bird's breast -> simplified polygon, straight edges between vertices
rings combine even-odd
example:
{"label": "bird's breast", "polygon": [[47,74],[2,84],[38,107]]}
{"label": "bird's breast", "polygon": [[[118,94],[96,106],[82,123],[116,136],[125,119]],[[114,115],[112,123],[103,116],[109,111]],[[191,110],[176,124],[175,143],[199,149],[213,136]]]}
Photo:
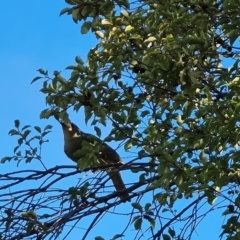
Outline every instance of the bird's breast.
{"label": "bird's breast", "polygon": [[67,157],[76,162],[77,160],[78,162],[78,158],[73,154],[82,148],[82,142],[81,138],[73,138],[73,139],[69,141],[65,141],[64,147],[64,151],[67,156]]}

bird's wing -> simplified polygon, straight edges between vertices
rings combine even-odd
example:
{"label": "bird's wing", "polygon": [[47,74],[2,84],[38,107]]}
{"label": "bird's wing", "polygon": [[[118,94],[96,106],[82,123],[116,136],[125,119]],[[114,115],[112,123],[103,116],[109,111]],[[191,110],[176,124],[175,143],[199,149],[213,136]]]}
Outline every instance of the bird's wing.
{"label": "bird's wing", "polygon": [[105,163],[106,164],[123,163],[122,159],[120,157],[116,151],[97,137],[91,134],[86,133],[82,132],[81,133],[83,140],[85,140],[91,143],[93,143],[93,145],[100,144],[101,148],[101,151],[100,156]]}
{"label": "bird's wing", "polygon": [[111,164],[112,162],[112,164],[117,163],[123,163],[123,162],[121,158],[117,152],[108,145],[105,143],[103,143],[102,152],[102,157],[106,162]]}

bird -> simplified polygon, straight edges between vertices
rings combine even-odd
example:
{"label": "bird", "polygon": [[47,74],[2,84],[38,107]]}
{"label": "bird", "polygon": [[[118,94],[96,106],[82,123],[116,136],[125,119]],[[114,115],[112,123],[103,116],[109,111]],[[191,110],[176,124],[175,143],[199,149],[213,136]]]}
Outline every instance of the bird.
{"label": "bird", "polygon": [[[112,164],[117,164],[123,165],[124,163],[120,156],[115,150],[105,143],[99,138],[91,134],[81,131],[78,126],[71,122],[66,123],[62,120],[55,114],[55,119],[61,124],[63,132],[64,140],[64,152],[68,158],[75,162],[82,161],[75,153],[79,150],[81,150],[83,145],[83,141],[91,143],[92,145],[94,141],[100,143],[100,151],[98,155],[97,153],[97,158],[100,163],[95,166],[102,166]],[[129,194],[122,179],[120,172],[112,169],[107,169],[106,171],[112,181],[115,188],[117,192],[122,191],[119,194],[120,199],[125,202],[129,200]]]}

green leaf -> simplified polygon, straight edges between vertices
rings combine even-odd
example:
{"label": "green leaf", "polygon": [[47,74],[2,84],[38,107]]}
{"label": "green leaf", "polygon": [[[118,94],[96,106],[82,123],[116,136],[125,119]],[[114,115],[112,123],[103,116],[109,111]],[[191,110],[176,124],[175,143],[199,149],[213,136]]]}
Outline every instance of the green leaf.
{"label": "green leaf", "polygon": [[157,40],[156,37],[152,37],[154,36],[150,37],[143,41],[146,42],[153,42]]}
{"label": "green leaf", "polygon": [[29,135],[31,131],[29,130],[25,130],[23,134],[22,135],[24,139],[26,139],[28,135]]}
{"label": "green leaf", "polygon": [[20,121],[19,120],[15,120],[14,123],[15,123],[15,127],[18,128],[19,128],[20,124]]}
{"label": "green leaf", "polygon": [[43,69],[38,69],[37,71],[41,74],[45,76],[45,75],[49,74],[47,73],[49,72]]}
{"label": "green leaf", "polygon": [[104,18],[101,22],[102,25],[111,26],[113,25],[109,20],[105,19]]}
{"label": "green leaf", "polygon": [[138,218],[134,223],[134,227],[136,231],[137,230],[141,229],[142,223],[142,218]]}
{"label": "green leaf", "polygon": [[52,129],[53,126],[52,125],[48,125],[44,127],[44,131],[49,130],[47,129]]}
{"label": "green leaf", "polygon": [[111,239],[111,240],[115,240],[123,237],[125,236],[122,234],[117,234],[112,238]]}
{"label": "green leaf", "polygon": [[122,10],[121,13],[124,17],[128,18],[129,17],[129,13],[125,10]]}
{"label": "green leaf", "polygon": [[76,63],[80,64],[81,65],[85,64],[84,63],[80,56],[76,56],[75,59]]}
{"label": "green leaf", "polygon": [[130,7],[129,1],[127,0],[116,0],[116,2],[121,8],[123,6],[127,9],[131,8]]}
{"label": "green leaf", "polygon": [[171,211],[167,208],[164,208],[162,211],[162,213]]}
{"label": "green leaf", "polygon": [[32,80],[30,84],[31,84],[40,79],[41,79],[43,78],[39,76],[37,77],[36,77]]}
{"label": "green leaf", "polygon": [[53,115],[54,115],[54,112],[50,111],[52,110],[46,109],[44,110],[40,113],[40,119],[48,118]]}
{"label": "green leaf", "polygon": [[205,44],[205,40],[197,36],[189,35],[184,39],[190,44],[201,44],[201,45]]}
{"label": "green leaf", "polygon": [[12,136],[15,135],[19,135],[19,132],[17,130],[13,129],[11,130],[10,130],[8,134]]}
{"label": "green leaf", "polygon": [[1,159],[1,163],[6,163],[4,162],[9,161],[13,158],[11,157],[4,157]]}
{"label": "green leaf", "polygon": [[23,142],[23,138],[19,138],[18,140],[18,144],[21,145]]}
{"label": "green leaf", "polygon": [[71,197],[75,198],[78,194],[78,189],[74,187],[70,187],[68,190],[68,194],[72,196]]}
{"label": "green leaf", "polygon": [[73,9],[72,12],[72,18],[75,23],[77,23],[80,18],[80,16],[79,9]]}
{"label": "green leaf", "polygon": [[106,240],[100,236],[98,236],[93,239],[97,240]]}
{"label": "green leaf", "polygon": [[213,192],[206,190],[205,193],[207,197],[208,203],[211,205],[213,205],[217,198],[217,197]]}
{"label": "green leaf", "polygon": [[112,114],[113,120],[114,120],[119,123],[123,123],[123,121],[122,117],[118,114],[114,112]]}
{"label": "green leaf", "polygon": [[149,110],[144,110],[141,114],[140,116],[143,118],[151,113],[150,112]]}
{"label": "green leaf", "polygon": [[171,236],[173,239],[176,235],[175,231],[171,228],[169,226],[168,232]]}
{"label": "green leaf", "polygon": [[42,133],[41,136],[42,137],[46,136],[47,134],[51,132],[52,131],[46,131]]}
{"label": "green leaf", "polygon": [[91,7],[87,6],[84,6],[81,10],[81,20],[83,18],[84,20],[86,16],[87,17],[90,15],[91,11]]}
{"label": "green leaf", "polygon": [[33,157],[27,157],[25,161],[26,163],[30,163],[33,159]]}
{"label": "green leaf", "polygon": [[137,202],[135,202],[131,204],[133,208],[140,210],[138,211],[142,213],[143,211],[142,206]]}
{"label": "green leaf", "polygon": [[18,149],[19,149],[20,145],[16,146],[13,150],[13,151],[15,154]]}
{"label": "green leaf", "polygon": [[86,193],[87,195],[89,184],[90,186],[89,182],[86,182],[82,187],[81,185],[80,190],[78,194],[79,195],[83,197],[86,197]]}
{"label": "green leaf", "polygon": [[129,25],[127,27],[126,25],[125,32],[127,33],[133,30],[135,28],[133,26]]}
{"label": "green leaf", "polygon": [[171,240],[171,237],[169,235],[165,234],[161,235],[163,236],[163,240]]}
{"label": "green leaf", "polygon": [[146,203],[144,209],[145,207],[145,211],[148,212],[148,211],[151,206],[151,204],[150,203]]}
{"label": "green leaf", "polygon": [[51,215],[49,214],[45,214],[41,215],[41,218],[46,218],[46,219],[51,217]]}
{"label": "green leaf", "polygon": [[103,39],[104,38],[104,34],[100,31],[99,30],[94,33],[99,37]]}
{"label": "green leaf", "polygon": [[150,223],[152,228],[155,228],[155,220],[148,215],[149,216],[145,216],[145,217],[149,223]]}
{"label": "green leaf", "polygon": [[231,30],[227,33],[229,34],[227,34],[230,40],[230,45],[233,45],[238,37],[239,35],[238,30],[234,29]]}
{"label": "green leaf", "polygon": [[[69,70],[78,70],[78,67],[74,65],[69,65],[71,66],[68,66],[64,69]],[[77,73],[77,75],[78,75],[78,74]]]}
{"label": "green leaf", "polygon": [[92,25],[92,23],[88,21],[87,21],[83,23],[81,27],[81,34],[85,34],[88,33]]}
{"label": "green leaf", "polygon": [[38,126],[34,126],[34,128],[37,132],[41,133],[41,128]]}
{"label": "green leaf", "polygon": [[29,221],[27,224],[26,232],[29,234],[33,229],[34,226],[34,222],[33,221]]}
{"label": "green leaf", "polygon": [[70,14],[69,13],[71,12],[71,8],[65,8],[63,9],[62,9],[59,15],[60,16],[66,13]]}
{"label": "green leaf", "polygon": [[100,138],[101,136],[101,129],[96,126],[95,125],[94,130],[95,130],[98,137]]}
{"label": "green leaf", "polygon": [[22,131],[32,126],[29,125],[26,125],[20,130]]}
{"label": "green leaf", "polygon": [[130,140],[126,142],[124,146],[125,151],[129,151],[131,149],[132,145],[132,141]]}
{"label": "green leaf", "polygon": [[22,217],[28,218],[31,219],[37,220],[37,216],[36,212],[31,211],[29,212],[22,212]]}
{"label": "green leaf", "polygon": [[85,108],[85,123],[87,124],[90,119],[91,118],[93,114],[91,110],[89,108]]}

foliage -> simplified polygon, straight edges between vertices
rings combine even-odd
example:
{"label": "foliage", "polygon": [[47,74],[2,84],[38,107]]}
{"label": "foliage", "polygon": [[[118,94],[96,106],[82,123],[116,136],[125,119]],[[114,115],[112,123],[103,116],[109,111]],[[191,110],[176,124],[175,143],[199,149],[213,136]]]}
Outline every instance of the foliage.
{"label": "foliage", "polygon": [[[224,207],[223,216],[227,216],[227,220],[222,226],[221,239],[240,239],[239,213],[240,199],[238,195],[239,189],[240,163],[239,138],[240,134],[239,123],[239,101],[240,87],[239,57],[236,44],[240,31],[239,4],[235,0],[216,1],[204,0],[135,1],[119,0],[98,1],[66,0],[70,7],[63,9],[60,14],[71,14],[75,23],[81,22],[81,33],[86,34],[92,30],[99,42],[89,52],[86,63],[78,56],[75,60],[76,64],[67,67],[71,72],[71,78],[65,79],[60,72],[55,71],[52,78],[44,69],[39,69],[40,76],[34,78],[32,82],[43,81],[42,93],[46,95],[47,109],[42,111],[41,118],[48,118],[59,112],[63,121],[68,121],[67,109],[84,110],[86,123],[91,122],[96,128],[97,136],[101,135],[100,125],[111,126],[111,131],[105,141],[117,141],[124,145],[125,151],[135,150],[138,154],[123,169],[133,169],[131,174],[140,179],[128,184],[132,202],[127,227],[111,239],[128,237],[128,226],[134,226],[137,238],[142,238],[145,234],[151,239],[191,239],[195,229],[205,216],[217,207]],[[86,239],[88,234],[104,212],[121,203],[113,200],[117,195],[106,193],[99,197],[98,191],[104,184],[104,179],[97,182],[79,183],[80,193],[75,187],[68,193],[71,197],[67,200],[66,192],[61,195],[69,203],[68,208],[61,216],[61,221],[56,221],[56,212],[51,216],[46,230],[46,224],[39,223],[41,218],[34,213],[24,215],[26,237],[34,229],[34,234],[39,233],[35,226],[42,226],[43,237],[53,233],[57,234],[68,222],[86,217],[86,213],[96,215],[82,239]],[[6,212],[5,228],[10,229],[12,218]],[[202,214],[200,206],[205,205],[207,210]],[[177,205],[183,201],[186,206]],[[216,198],[221,200],[215,205]],[[178,211],[174,212],[176,204]],[[105,205],[106,200],[111,202]],[[99,235],[96,239],[102,239]]]}

